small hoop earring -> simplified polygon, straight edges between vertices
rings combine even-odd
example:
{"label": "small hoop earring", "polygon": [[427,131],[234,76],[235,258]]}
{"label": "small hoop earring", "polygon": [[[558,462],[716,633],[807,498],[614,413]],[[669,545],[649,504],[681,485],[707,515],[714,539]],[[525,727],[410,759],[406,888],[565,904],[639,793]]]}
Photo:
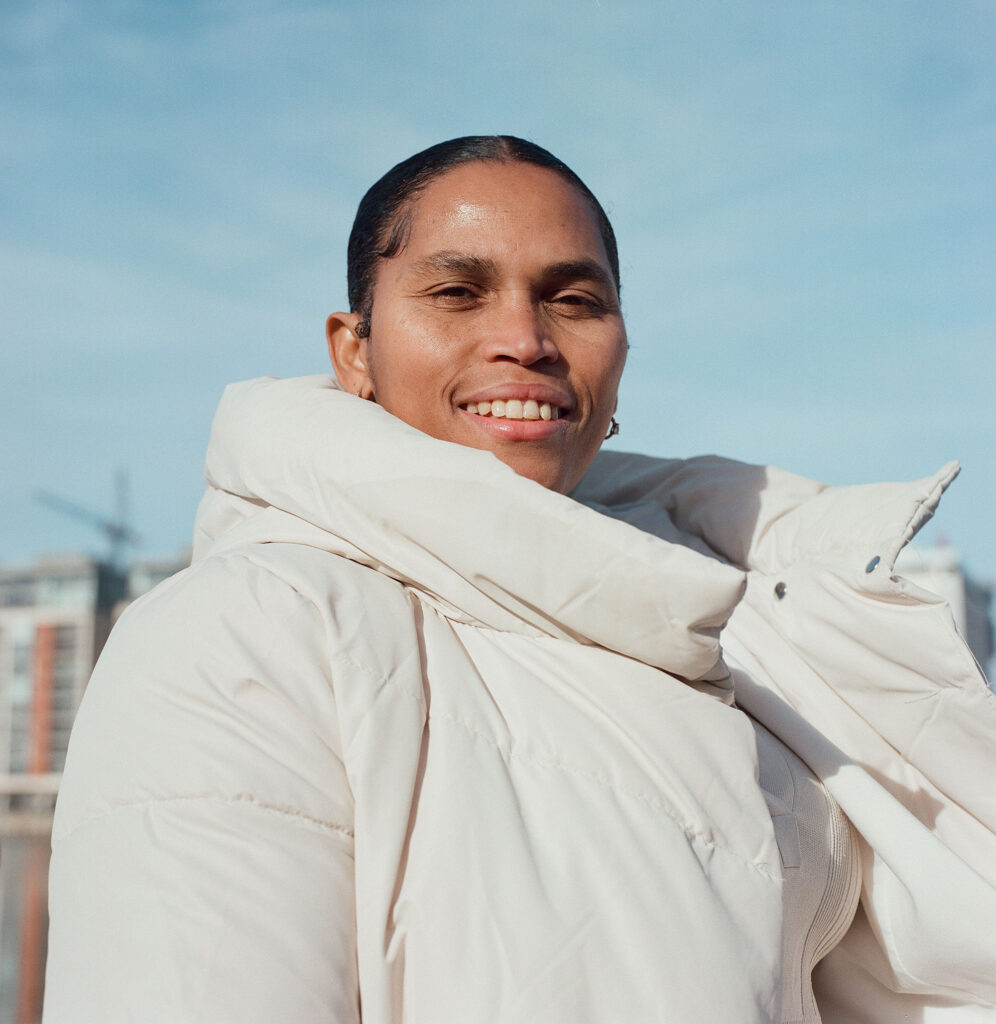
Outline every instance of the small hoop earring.
{"label": "small hoop earring", "polygon": [[603,440],[607,440],[619,434],[620,428],[619,424],[614,416],[612,416],[609,429]]}

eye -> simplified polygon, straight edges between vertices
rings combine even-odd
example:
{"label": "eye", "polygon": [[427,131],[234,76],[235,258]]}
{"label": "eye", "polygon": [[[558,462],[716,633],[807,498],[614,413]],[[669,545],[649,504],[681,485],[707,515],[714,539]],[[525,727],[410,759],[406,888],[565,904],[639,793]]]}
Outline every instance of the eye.
{"label": "eye", "polygon": [[606,311],[606,307],[602,300],[590,293],[574,291],[561,291],[553,294],[546,302],[563,315],[576,317],[597,316],[603,315]]}
{"label": "eye", "polygon": [[449,284],[438,288],[428,293],[428,298],[438,305],[450,308],[465,308],[478,300],[478,293],[472,286],[464,284]]}

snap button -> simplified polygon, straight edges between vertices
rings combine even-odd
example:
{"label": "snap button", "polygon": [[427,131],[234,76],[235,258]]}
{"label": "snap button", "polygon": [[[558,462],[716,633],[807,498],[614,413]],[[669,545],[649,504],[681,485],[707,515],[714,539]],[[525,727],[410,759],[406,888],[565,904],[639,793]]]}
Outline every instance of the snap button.
{"label": "snap button", "polygon": [[866,575],[872,573],[880,562],[880,557],[876,555],[869,562],[865,568]]}
{"label": "snap button", "polygon": [[774,586],[774,591],[776,598],[780,600],[784,598],[786,591],[786,584],[781,581]]}

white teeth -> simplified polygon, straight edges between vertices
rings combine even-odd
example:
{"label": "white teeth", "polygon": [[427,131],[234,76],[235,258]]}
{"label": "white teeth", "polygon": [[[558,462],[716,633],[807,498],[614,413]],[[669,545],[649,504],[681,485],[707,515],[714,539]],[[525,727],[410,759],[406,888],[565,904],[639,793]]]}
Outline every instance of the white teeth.
{"label": "white teeth", "polygon": [[504,418],[514,420],[558,420],[562,410],[548,402],[539,403],[532,399],[523,401],[516,399],[503,400],[499,400],[468,403],[462,407],[469,413],[483,417]]}

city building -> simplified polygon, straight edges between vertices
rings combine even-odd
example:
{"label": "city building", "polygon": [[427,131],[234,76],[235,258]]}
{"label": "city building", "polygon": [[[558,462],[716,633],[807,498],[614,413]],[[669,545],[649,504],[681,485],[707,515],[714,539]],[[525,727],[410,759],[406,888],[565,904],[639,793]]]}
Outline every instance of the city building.
{"label": "city building", "polygon": [[109,632],[114,606],[126,596],[126,575],[90,557],[72,556],[44,560],[24,569],[0,569],[0,789],[0,812],[6,816],[8,829],[13,825],[9,816],[50,814],[59,776],[64,765],[70,729],[94,663]]}

